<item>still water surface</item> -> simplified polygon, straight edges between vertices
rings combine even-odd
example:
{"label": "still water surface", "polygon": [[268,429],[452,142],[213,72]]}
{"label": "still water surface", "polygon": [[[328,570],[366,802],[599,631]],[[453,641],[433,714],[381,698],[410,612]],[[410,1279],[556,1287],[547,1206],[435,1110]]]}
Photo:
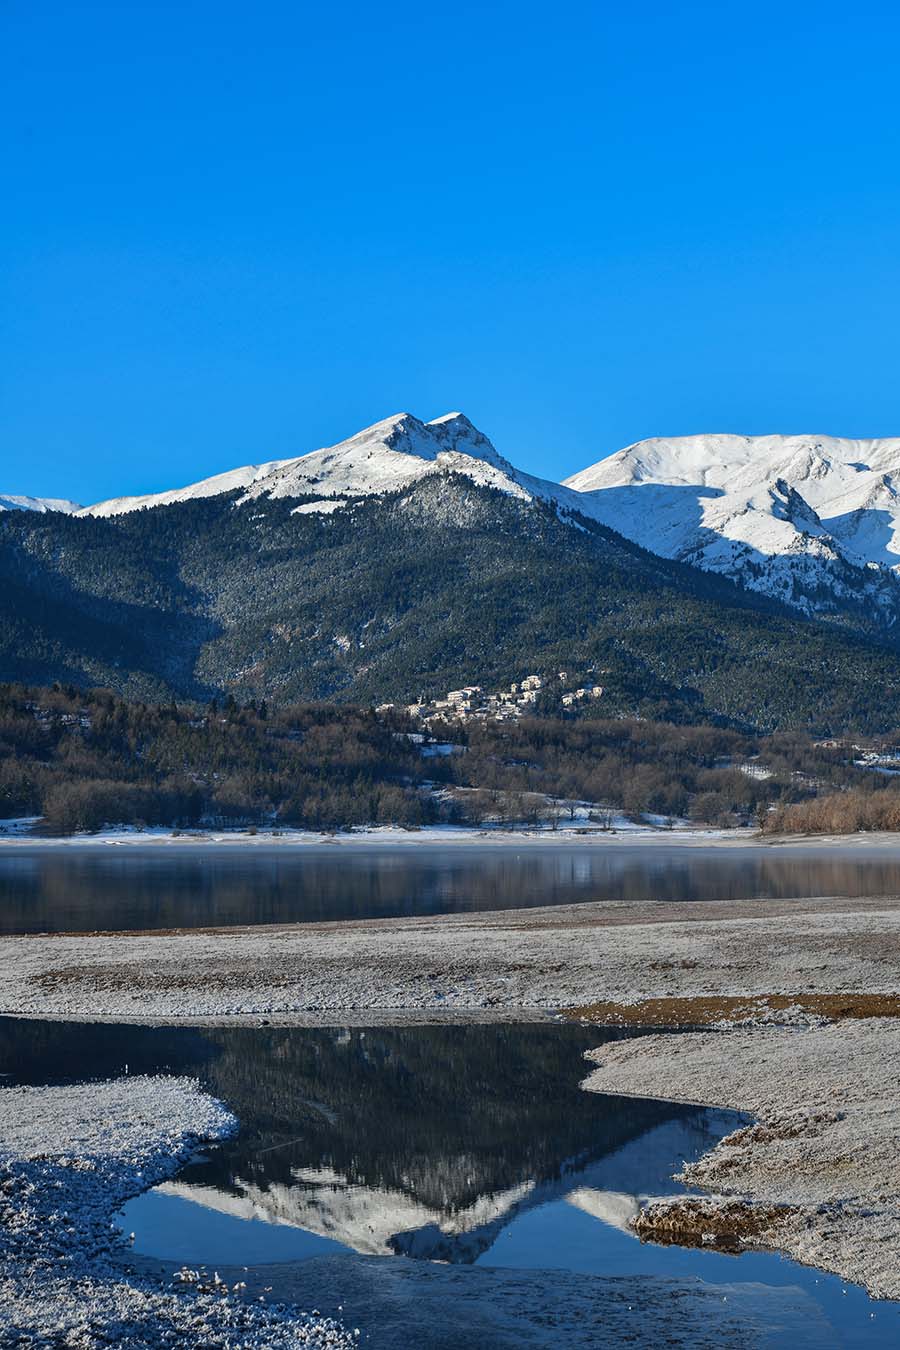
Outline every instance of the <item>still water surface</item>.
{"label": "still water surface", "polygon": [[583,1092],[584,1051],[604,1039],[598,1030],[552,1024],[513,1026],[421,1026],[413,1028],[163,1028],[33,1023],[0,1018],[0,1082],[46,1083],[139,1072],[189,1072],[229,1105],[241,1121],[240,1135],[183,1169],[176,1179],[127,1204],[121,1222],[140,1253],[190,1264],[293,1262],[330,1255],[343,1264],[352,1253],[472,1266],[567,1271],[577,1275],[698,1276],[712,1285],[754,1281],[765,1288],[796,1286],[823,1312],[842,1347],[900,1345],[900,1306],[870,1302],[863,1291],[774,1255],[750,1253],[735,1257],[712,1252],[642,1245],[628,1233],[627,1221],[642,1197],[679,1190],[671,1175],[684,1160],[699,1156],[742,1119],[734,1113]]}
{"label": "still water surface", "polygon": [[714,848],[629,844],[450,846],[422,842],[413,848],[317,847],[195,848],[177,854],[153,847],[32,849],[18,845],[0,853],[0,933],[117,930],[377,918],[494,910],[603,900],[670,901],[900,894],[900,852],[833,848]]}

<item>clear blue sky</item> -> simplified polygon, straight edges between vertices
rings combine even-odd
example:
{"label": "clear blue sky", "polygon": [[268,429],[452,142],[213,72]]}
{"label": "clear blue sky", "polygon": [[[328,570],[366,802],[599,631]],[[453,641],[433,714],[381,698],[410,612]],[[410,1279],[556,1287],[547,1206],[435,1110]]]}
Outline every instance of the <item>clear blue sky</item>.
{"label": "clear blue sky", "polygon": [[115,493],[161,489],[248,461],[297,454],[337,440],[395,410],[430,417],[460,407],[520,466],[559,478],[642,436],[713,430],[900,434],[900,11],[895,4],[491,3],[276,3],[4,0],[0,7],[3,208],[0,217],[0,491],[69,495],[86,502]]}

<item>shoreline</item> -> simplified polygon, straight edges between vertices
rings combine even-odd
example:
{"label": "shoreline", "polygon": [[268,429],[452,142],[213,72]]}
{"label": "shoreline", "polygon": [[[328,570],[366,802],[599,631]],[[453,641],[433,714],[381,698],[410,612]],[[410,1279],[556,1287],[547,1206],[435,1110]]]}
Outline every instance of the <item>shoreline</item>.
{"label": "shoreline", "polygon": [[748,1345],[775,1346],[774,1334],[787,1330],[797,1350],[833,1344],[825,1316],[809,1295],[795,1288],[764,1288],[739,1282],[710,1285],[695,1277],[585,1275],[564,1269],[507,1269],[343,1252],[295,1262],[191,1268],[180,1262],[136,1255],[116,1227],[115,1215],[124,1201],[173,1176],[198,1144],[228,1135],[237,1123],[224,1106],[187,1078],[133,1076],[84,1085],[0,1089],[0,1126],[8,1137],[0,1154],[0,1343],[79,1346],[86,1350],[125,1343],[150,1349],[201,1344],[211,1350],[346,1350],[368,1343],[389,1350],[434,1343],[452,1350],[475,1344],[502,1350],[592,1349],[600,1326],[606,1343],[673,1344],[704,1350],[745,1350]]}
{"label": "shoreline", "polygon": [[45,1087],[11,1086],[0,1090],[0,1339],[3,1345],[105,1346],[124,1343],[149,1347],[198,1344],[217,1350],[352,1350],[359,1338],[338,1319],[304,1311],[305,1302],[286,1307],[250,1300],[238,1277],[227,1287],[218,1279],[194,1279],[190,1272],[171,1270],[168,1279],[153,1278],[146,1272],[123,1272],[128,1240],[115,1224],[115,1215],[125,1201],[174,1176],[200,1145],[230,1137],[239,1125],[229,1110],[188,1077],[137,1075],[97,1082]]}
{"label": "shoreline", "polygon": [[30,833],[0,833],[0,854],[21,852],[104,851],[114,848],[185,851],[246,850],[302,853],[373,849],[460,848],[596,848],[748,849],[761,851],[791,849],[830,850],[843,848],[871,852],[900,850],[900,832],[859,832],[852,834],[762,835],[753,828],[726,829],[688,828],[660,829],[649,825],[605,831],[582,828],[550,830],[490,830],[449,827],[426,827],[416,830],[387,827],[332,834],[298,831],[273,833],[216,830],[191,832],[111,830],[89,835],[39,837]]}
{"label": "shoreline", "polygon": [[415,1008],[403,1010],[359,1009],[332,1014],[309,1012],[256,1014],[252,1013],[153,1016],[144,1014],[92,1013],[86,1010],[77,1014],[62,1012],[10,1012],[0,1008],[0,1020],[77,1024],[114,1025],[161,1028],[192,1028],[205,1029],[242,1027],[282,1029],[293,1028],[325,1030],[338,1030],[346,1028],[435,1026],[504,1025],[541,1025],[565,1021],[564,1010],[534,1008],[520,1009],[468,1009]]}
{"label": "shoreline", "polygon": [[715,1234],[733,1243],[736,1251],[758,1248],[781,1251],[793,1259],[864,1287],[872,1297],[900,1301],[900,1150],[895,1119],[894,1086],[900,1074],[899,1019],[894,1017],[811,1025],[801,1028],[756,1024],[608,1042],[585,1056],[594,1066],[582,1086],[589,1091],[659,1099],[747,1112],[753,1123],[734,1131],[676,1177],[688,1186],[702,1189],[703,1195],[665,1197],[648,1203],[638,1217],[641,1239],[702,1247]]}
{"label": "shoreline", "polygon": [[900,1134],[893,1097],[900,1077],[900,1017],[838,1015],[829,1021],[819,1011],[834,999],[849,1006],[879,994],[900,997],[900,895],[731,901],[614,901],[448,915],[132,933],[27,935],[0,938],[0,1013],[8,1017],[179,1026],[313,1027],[538,1022],[594,1004],[620,1005],[637,1028],[644,1002],[736,1004],[708,1029],[615,1038],[588,1054],[594,1065],[586,1089],[745,1111],[756,1123],[734,1132],[682,1175],[704,1195],[652,1203],[640,1212],[641,1237],[690,1245],[712,1232],[732,1233],[739,1248],[773,1249],[868,1288],[875,1297],[900,1299]]}
{"label": "shoreline", "polygon": [[[314,1027],[544,1022],[603,999],[635,1017],[625,1032],[588,1053],[586,1089],[744,1111],[755,1122],[734,1132],[682,1174],[703,1195],[648,1203],[638,1217],[643,1239],[708,1244],[708,1233],[733,1234],[738,1249],[774,1250],[868,1288],[875,1297],[900,1299],[900,1133],[892,1096],[900,1074],[900,1018],[873,1015],[855,1020],[827,1020],[816,1011],[838,994],[849,1007],[878,993],[900,996],[900,895],[873,897],[748,901],[598,902],[520,911],[143,934],[29,935],[0,939],[0,1011],[8,1017],[161,1026]],[[706,1029],[663,1033],[639,1024],[642,1004],[652,1000],[746,1001]]]}

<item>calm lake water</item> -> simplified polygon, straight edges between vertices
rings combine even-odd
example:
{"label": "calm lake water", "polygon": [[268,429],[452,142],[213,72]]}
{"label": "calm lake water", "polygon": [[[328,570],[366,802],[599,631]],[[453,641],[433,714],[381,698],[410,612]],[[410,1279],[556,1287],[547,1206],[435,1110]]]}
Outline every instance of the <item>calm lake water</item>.
{"label": "calm lake water", "polygon": [[355,845],[295,848],[272,846],[195,848],[178,853],[158,847],[67,847],[40,850],[17,845],[0,851],[0,933],[134,929],[372,918],[505,909],[601,900],[668,901],[900,894],[900,852],[833,848],[713,848],[631,844],[490,846],[423,844],[393,849]]}
{"label": "calm lake water", "polygon": [[900,1306],[871,1302],[861,1290],[773,1255],[749,1253],[737,1256],[641,1244],[627,1232],[627,1221],[641,1197],[679,1190],[670,1177],[684,1160],[697,1157],[742,1119],[734,1113],[583,1092],[584,1052],[605,1038],[598,1030],[556,1024],[353,1029],[247,1028],[207,1029],[35,1023],[0,1018],[1,1082],[49,1083],[140,1072],[189,1072],[229,1105],[242,1123],[238,1137],[184,1168],[177,1179],[129,1203],[120,1219],[141,1253],[196,1264],[294,1262],[331,1254],[341,1263],[352,1253],[481,1267],[564,1270],[581,1275],[698,1276],[712,1285],[751,1282],[766,1288],[797,1286],[823,1311],[840,1346],[895,1347],[900,1341]]}

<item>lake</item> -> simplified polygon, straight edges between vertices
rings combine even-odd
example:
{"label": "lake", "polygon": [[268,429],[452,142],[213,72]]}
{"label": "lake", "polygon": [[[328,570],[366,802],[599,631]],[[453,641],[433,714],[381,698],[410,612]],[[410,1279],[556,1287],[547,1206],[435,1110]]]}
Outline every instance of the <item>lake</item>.
{"label": "lake", "polygon": [[0,847],[0,933],[153,929],[379,918],[493,910],[606,900],[639,902],[900,894],[900,855],[896,849],[795,846],[788,848],[678,846],[654,843],[446,845],[424,841],[411,847],[353,845],[220,847],[106,846]]}
{"label": "lake", "polygon": [[864,1291],[775,1255],[751,1252],[735,1257],[716,1252],[640,1244],[626,1227],[641,1197],[680,1190],[671,1177],[683,1161],[697,1157],[744,1119],[732,1112],[583,1092],[584,1051],[617,1034],[563,1024],[341,1028],[170,1028],[30,1022],[0,1017],[0,1082],[37,1084],[166,1071],[192,1074],[235,1112],[241,1123],[239,1135],[186,1166],[177,1178],[128,1203],[120,1219],[139,1253],[191,1264],[301,1262],[326,1255],[345,1263],[360,1253],[389,1262],[399,1257],[486,1270],[559,1270],[582,1275],[697,1276],[712,1285],[754,1283],[765,1307],[765,1290],[797,1286],[822,1310],[840,1346],[892,1347],[900,1343],[900,1306],[869,1301]]}

